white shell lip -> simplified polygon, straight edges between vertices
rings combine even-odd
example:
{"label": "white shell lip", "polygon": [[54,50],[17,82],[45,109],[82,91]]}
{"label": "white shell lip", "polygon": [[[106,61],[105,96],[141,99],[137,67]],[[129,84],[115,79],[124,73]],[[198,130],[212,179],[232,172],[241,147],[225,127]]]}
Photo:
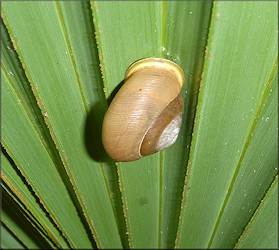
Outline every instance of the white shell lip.
{"label": "white shell lip", "polygon": [[185,77],[183,71],[180,66],[173,62],[167,59],[161,58],[144,58],[146,59],[141,59],[135,62],[130,66],[126,72],[125,80],[129,77],[134,73],[145,68],[155,68],[167,70],[173,73],[176,77],[181,87],[183,86],[185,79]]}

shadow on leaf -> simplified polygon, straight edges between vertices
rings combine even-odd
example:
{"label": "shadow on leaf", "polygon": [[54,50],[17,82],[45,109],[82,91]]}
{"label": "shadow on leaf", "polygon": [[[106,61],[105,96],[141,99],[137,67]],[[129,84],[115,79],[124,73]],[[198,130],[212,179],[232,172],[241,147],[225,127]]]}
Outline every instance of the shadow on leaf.
{"label": "shadow on leaf", "polygon": [[[84,139],[85,145],[87,152],[92,159],[99,162],[111,162],[111,159],[106,152],[103,145],[102,140],[102,125],[105,114],[107,107],[103,101],[99,101],[92,105],[86,118],[84,132]],[[121,81],[114,90],[111,94],[108,99],[108,103],[110,104],[112,100],[122,85],[124,81]]]}

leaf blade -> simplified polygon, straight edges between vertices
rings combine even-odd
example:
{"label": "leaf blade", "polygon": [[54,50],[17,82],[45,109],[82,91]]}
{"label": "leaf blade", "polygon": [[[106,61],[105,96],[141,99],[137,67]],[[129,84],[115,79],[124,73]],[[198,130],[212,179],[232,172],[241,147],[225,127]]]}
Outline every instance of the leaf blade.
{"label": "leaf blade", "polygon": [[239,249],[254,248],[264,248],[266,249],[271,248],[278,249],[278,223],[277,225],[278,217],[278,174],[261,202],[251,220],[245,229],[240,239],[237,243],[235,247]]}
{"label": "leaf blade", "polygon": [[[128,246],[126,235],[125,223],[122,206],[120,191],[118,185],[117,169],[114,163],[108,159],[102,144],[101,137],[102,122],[107,105],[107,101],[103,92],[103,84],[100,69],[96,41],[93,36],[95,32],[93,25],[90,5],[89,1],[79,2],[78,1],[69,3],[63,2],[57,3],[61,18],[67,31],[69,43],[71,47],[71,51],[80,80],[81,88],[82,86],[85,101],[88,111],[88,115],[86,119],[84,133],[86,149],[91,158],[93,158],[96,162],[100,162],[100,166],[104,175],[106,184],[108,186],[110,199],[113,205],[114,212],[122,242],[124,249]],[[82,22],[80,16],[83,15]],[[87,42],[82,42],[84,38]]]}
{"label": "leaf blade", "polygon": [[10,231],[2,224],[1,227],[1,248],[4,249],[24,249],[24,247],[22,245]]}
{"label": "leaf blade", "polygon": [[[260,105],[255,118],[249,142],[244,157],[239,163],[240,169],[238,174],[230,191],[230,196],[223,211],[222,217],[225,218],[220,221],[217,229],[212,240],[212,245],[215,249],[221,246],[226,247],[232,247],[235,242],[239,237],[243,229],[258,205],[258,201],[261,200],[277,172],[278,160],[278,154],[276,157],[276,150],[279,146],[275,136],[277,134],[278,106],[278,89],[277,60],[276,60],[271,77],[263,95],[265,101],[261,101],[262,105]],[[238,208],[233,204],[238,200]],[[232,224],[228,225],[229,220]],[[269,121],[269,117],[273,118]]]}
{"label": "leaf blade", "polygon": [[[92,4],[93,16],[97,34],[97,40],[106,97],[110,100],[123,79],[125,72],[129,65],[140,58],[151,57],[161,57],[161,3],[153,1],[147,2],[128,2],[124,1],[114,2],[104,2],[94,1]],[[127,231],[129,239],[129,244],[131,248],[146,248],[151,247],[156,249],[159,245],[159,236],[161,233],[159,229],[159,208],[160,200],[159,196],[160,170],[160,155],[156,154],[132,163],[117,163],[118,172],[123,204],[124,213],[126,217]],[[137,178],[141,176],[141,181]],[[111,34],[107,37],[106,38],[106,34]],[[114,46],[110,45],[114,42]],[[136,12],[136,18],[134,18]]]}
{"label": "leaf blade", "polygon": [[[49,212],[66,236],[71,239],[77,237],[68,232],[66,233],[67,228],[66,224],[74,222],[77,227],[80,227],[80,231],[82,232],[83,228],[80,223],[74,207],[69,198],[68,193],[64,185],[48,152],[40,138],[40,136],[34,127],[23,105],[23,102],[18,103],[18,96],[7,78],[7,76],[4,72],[2,67],[2,86],[3,90],[2,109],[6,119],[3,119],[3,126],[1,143],[13,159],[21,172],[28,182],[33,186],[35,191]],[[54,215],[52,211],[63,211],[63,207],[67,207],[68,214],[67,216],[63,216],[58,212]],[[54,195],[59,189],[59,195],[56,196],[59,201],[53,203]],[[49,180],[55,181],[53,185],[49,186]],[[21,152],[21,148],[28,148],[24,153]],[[72,219],[65,219],[68,215]],[[19,143],[20,147],[16,144],[14,142]],[[42,171],[41,166],[45,166]],[[35,153],[33,155],[34,149],[36,149]],[[33,150],[28,150],[33,148]]]}
{"label": "leaf blade", "polygon": [[2,169],[2,180],[14,193],[27,209],[42,226],[46,232],[49,237],[60,247],[66,248],[69,247],[67,243],[56,228],[49,219],[49,218],[39,205],[36,200],[36,199],[13,167],[9,160],[2,153],[1,157]]}
{"label": "leaf blade", "polygon": [[[34,91],[40,103],[43,112],[48,114],[46,118],[47,123],[48,119],[52,120],[54,116],[55,117],[54,119],[59,122],[61,119],[60,114],[58,109],[57,111],[56,105],[59,104],[63,106],[63,102],[64,102],[63,98],[58,99],[56,100],[60,100],[56,102],[56,101],[51,103],[51,100],[48,100],[48,105],[52,105],[52,112],[47,112],[46,107],[45,109],[44,103],[42,106],[42,101],[40,97],[39,97],[37,93],[37,89],[35,89],[39,86],[35,83],[34,85],[33,77],[40,77],[42,78],[36,80],[36,82],[46,82],[45,86],[40,85],[45,90],[44,94],[48,94],[48,95],[53,97],[53,95],[52,90],[47,87],[47,81],[52,81],[55,76],[59,79],[60,77],[64,75],[58,74],[60,75],[51,74],[54,73],[50,70],[55,70],[55,68],[52,59],[50,59],[49,51],[44,51],[44,49],[39,49],[38,51],[42,52],[43,55],[46,55],[46,61],[42,61],[41,63],[42,65],[42,62],[46,62],[47,66],[45,67],[48,68],[48,65],[50,71],[46,72],[42,71],[43,67],[39,66],[40,62],[38,65],[37,63],[40,56],[38,57],[34,54],[34,50],[27,45],[30,44],[27,36],[24,35],[26,31],[26,29],[21,29],[20,26],[22,24],[21,21],[16,18],[12,20],[17,23],[12,27],[19,30],[19,34],[21,32],[22,39],[17,38],[16,42],[20,41],[19,40],[23,43],[25,42],[25,46],[29,47],[29,51],[28,53],[28,49],[23,52],[28,54],[28,58],[31,62],[33,72],[32,74],[27,70],[28,75],[31,80],[33,88]],[[37,25],[41,22],[36,23],[32,22],[32,18],[42,18],[41,21],[46,19],[42,19],[44,18],[50,18],[46,17],[46,13],[50,14],[50,17],[56,16],[54,17],[56,18],[57,17],[54,9],[53,4],[47,4],[45,3],[41,5],[33,4],[29,5],[26,2],[24,6],[23,2],[22,5],[20,4],[16,6],[19,7],[14,9],[13,15],[14,15],[16,11],[14,11],[15,9],[20,12],[23,8],[25,13],[28,13],[28,11],[32,13],[37,13],[35,16],[31,14],[26,16],[29,16],[29,25],[33,25],[32,27],[36,29]],[[99,227],[103,229],[103,226],[107,227],[108,231],[115,230],[114,233],[109,234],[112,235],[112,239],[108,239],[103,236],[102,235],[102,240],[106,241],[106,244],[109,244],[108,240],[112,240],[116,245],[120,243],[118,233],[116,228],[116,224],[111,224],[111,222],[108,222],[108,216],[104,216],[105,210],[105,209],[98,211],[94,212],[92,208],[93,204],[92,201],[92,197],[87,194],[87,198],[91,200],[88,203],[88,208],[90,204],[91,205],[90,209],[91,213],[95,213],[96,221],[100,220],[105,223],[99,223]],[[94,193],[94,195],[97,200],[99,204],[106,204],[110,212],[110,216],[113,216],[113,211],[112,213],[110,202],[107,195],[106,193],[107,191],[105,184],[103,180],[103,174],[96,167],[95,171],[92,167],[88,169],[92,172],[91,173],[90,175],[83,173],[82,176],[86,176],[85,177],[90,179],[89,183],[90,181],[91,183],[92,179],[96,180],[95,186],[99,181],[101,185],[97,187],[103,187],[104,197],[107,197],[106,200],[102,199],[102,201],[97,193]],[[83,147],[83,145],[82,138],[78,130],[78,136],[74,136],[71,138],[68,137],[68,130],[60,122],[60,126],[54,126],[59,129],[64,131],[60,132],[62,133],[64,137],[64,141],[68,146],[68,150],[69,150],[74,153],[70,153],[71,160],[76,161],[72,158],[75,156],[75,149],[70,146],[74,144],[68,141],[75,140],[74,138],[79,138],[78,144],[79,142],[81,146],[80,149],[85,157],[85,161],[87,161],[88,162],[84,165],[90,166],[87,164],[91,164],[91,161],[87,155],[87,154]],[[83,126],[82,122],[83,118],[79,119],[81,117],[80,115],[76,114],[72,114],[67,117],[71,117],[70,119],[79,121],[81,127],[77,126],[74,128],[81,128],[83,131]],[[63,90],[63,82],[60,82],[60,86],[59,84],[60,89],[57,88],[58,94],[56,91],[56,96],[61,96],[61,86]],[[88,183],[88,181],[82,183],[83,188],[86,192],[90,194],[91,190],[86,187],[86,183]],[[36,37],[39,39],[34,38],[34,40],[39,41],[41,42],[43,38],[39,36],[41,35],[45,36],[41,33],[39,32],[36,34],[40,37]],[[68,94],[75,97],[78,92],[78,90],[75,94],[74,91],[70,90]],[[80,158],[75,159],[79,163],[73,165],[78,165],[83,163],[82,159],[80,162]],[[5,10],[4,13],[11,5],[8,4],[4,6]],[[21,60],[22,58],[26,59],[24,56],[22,57],[21,50],[22,48],[19,49]],[[96,212],[103,214],[103,216],[97,216],[96,218]],[[47,45],[42,42],[42,43],[37,43],[38,46],[42,45],[43,46]],[[62,97],[67,97],[67,100],[69,100],[70,96],[67,96],[67,93]],[[71,66],[71,62],[66,60],[65,62],[68,62],[68,66],[72,67]],[[51,25],[47,27],[49,28],[53,28],[53,22],[52,24],[48,23]],[[39,9],[45,14],[39,15],[38,13],[40,13]],[[97,175],[95,174],[94,178],[93,178],[92,174],[97,171]],[[69,107],[67,112],[71,112],[71,108]],[[51,52],[55,54],[58,51],[56,50]],[[65,55],[64,53],[62,56],[60,52],[60,54],[64,59]],[[57,142],[57,138],[55,138],[56,145],[58,145]],[[51,11],[47,8],[53,8],[51,13]],[[49,126],[50,129],[53,133],[52,127]],[[27,65],[25,60],[23,65]],[[90,225],[92,225],[92,221],[90,219]],[[45,76],[44,73],[48,74],[48,76]],[[32,12],[34,9],[38,11],[36,12],[37,11]],[[60,153],[64,151],[60,149]],[[110,221],[115,221],[114,218]],[[51,35],[51,32],[47,33]],[[52,37],[53,40],[56,37]],[[46,41],[50,41],[47,38]],[[21,46],[17,46],[18,49]],[[76,122],[72,122],[73,125]],[[74,170],[78,172],[78,169]],[[95,188],[96,191],[99,188]],[[86,240],[82,241],[86,243]],[[28,40],[23,40],[26,38]],[[4,17],[7,14],[5,13]],[[68,59],[70,58],[66,56]],[[66,76],[66,78],[64,80],[68,78]],[[79,116],[79,118],[75,117]],[[61,32],[60,37],[62,33]],[[48,45],[51,46],[51,44]],[[73,83],[76,84],[76,82]],[[79,173],[81,173],[80,170]],[[46,7],[45,9],[43,8]],[[32,33],[35,34],[37,33]],[[81,100],[80,98],[79,101]],[[106,234],[101,234],[104,235]]]}
{"label": "leaf blade", "polygon": [[16,237],[22,243],[28,248],[50,248],[51,246],[48,241],[36,227],[36,225],[32,223],[27,216],[8,195],[5,191],[2,194],[4,199],[3,200],[2,213],[1,220],[4,224]]}
{"label": "leaf blade", "polygon": [[173,248],[175,240],[179,218],[184,181],[189,154],[196,107],[197,99],[204,56],[204,51],[206,43],[212,5],[212,1],[190,1],[169,1],[165,11],[166,19],[166,23],[163,27],[167,30],[162,34],[165,34],[166,45],[162,46],[165,48],[164,55],[167,59],[172,60],[180,65],[184,72],[186,80],[180,94],[184,97],[184,112],[183,119],[179,136],[175,144],[168,149],[162,152],[163,158],[162,202],[163,206],[162,221],[162,248]]}
{"label": "leaf blade", "polygon": [[[209,242],[225,198],[240,157],[240,152],[243,148],[250,129],[265,86],[268,82],[269,75],[274,63],[276,56],[274,52],[276,48],[276,32],[274,3],[258,3],[254,5],[250,3],[233,3],[215,2],[214,6],[208,45],[208,51],[206,55],[202,84],[198,104],[196,121],[187,172],[183,204],[176,247],[208,247]],[[260,15],[261,21],[255,26]],[[182,238],[182,234],[188,236]],[[247,38],[250,42],[246,44]],[[254,51],[259,52],[254,55]],[[203,228],[205,223],[207,227]]]}

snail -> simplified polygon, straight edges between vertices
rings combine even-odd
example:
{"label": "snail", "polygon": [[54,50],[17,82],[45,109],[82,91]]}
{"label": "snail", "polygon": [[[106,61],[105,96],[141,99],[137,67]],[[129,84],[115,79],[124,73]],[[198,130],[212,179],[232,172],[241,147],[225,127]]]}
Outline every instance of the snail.
{"label": "snail", "polygon": [[104,117],[102,129],[102,139],[105,150],[111,158],[118,162],[127,162],[137,160],[144,156],[152,154],[172,145],[177,139],[181,125],[184,106],[184,102],[180,92],[184,82],[184,75],[182,69],[175,63],[166,59],[158,58],[147,58],[137,61],[128,68],[123,86],[120,89],[113,99]]}

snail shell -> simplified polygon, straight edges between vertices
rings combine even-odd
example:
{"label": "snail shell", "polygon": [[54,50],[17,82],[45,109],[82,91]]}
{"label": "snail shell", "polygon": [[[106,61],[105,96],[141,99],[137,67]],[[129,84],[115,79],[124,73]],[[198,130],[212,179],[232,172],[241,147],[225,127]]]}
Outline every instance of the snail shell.
{"label": "snail shell", "polygon": [[124,162],[137,160],[143,156],[149,155],[168,147],[174,143],[178,136],[181,124],[184,105],[180,92],[184,82],[184,75],[182,69],[176,64],[168,60],[159,58],[146,58],[138,61],[131,65],[126,74],[125,81],[123,85],[113,99],[105,115],[103,122],[102,135],[102,139],[105,150],[114,160]]}

